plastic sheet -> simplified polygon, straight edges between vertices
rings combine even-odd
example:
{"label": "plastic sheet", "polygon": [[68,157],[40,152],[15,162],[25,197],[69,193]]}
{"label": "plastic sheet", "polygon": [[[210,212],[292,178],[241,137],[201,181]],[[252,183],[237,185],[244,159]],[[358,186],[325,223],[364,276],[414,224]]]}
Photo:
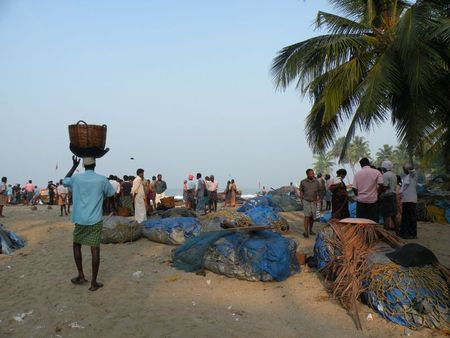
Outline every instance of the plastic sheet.
{"label": "plastic sheet", "polygon": [[23,247],[24,247],[25,243],[23,239],[14,232],[6,229],[3,225],[0,224],[0,252],[7,255],[11,255],[14,251]]}
{"label": "plastic sheet", "polygon": [[248,233],[233,233],[225,231],[205,233],[198,237],[190,240],[184,245],[173,252],[173,263],[175,267],[188,271],[194,271],[205,268],[216,273],[230,277],[254,281],[281,281],[300,270],[296,254],[297,244],[294,240],[286,238],[277,233],[270,231],[260,231]]}
{"label": "plastic sheet", "polygon": [[144,237],[156,242],[175,245],[183,244],[185,240],[199,235],[201,231],[201,226],[198,219],[190,217],[176,217],[174,218],[168,218],[156,220],[148,220],[142,223],[144,227],[142,233]]}

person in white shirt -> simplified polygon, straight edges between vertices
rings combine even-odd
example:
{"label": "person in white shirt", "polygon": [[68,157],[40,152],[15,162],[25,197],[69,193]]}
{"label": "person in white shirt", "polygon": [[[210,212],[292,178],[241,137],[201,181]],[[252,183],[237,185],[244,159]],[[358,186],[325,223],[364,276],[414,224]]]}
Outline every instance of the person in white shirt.
{"label": "person in white shirt", "polygon": [[219,185],[217,181],[215,180],[214,175],[210,175],[209,180],[206,187],[208,192],[209,200],[209,212],[213,212],[211,211],[217,212],[218,192]]}
{"label": "person in white shirt", "polygon": [[142,223],[147,219],[146,212],[146,203],[144,185],[144,169],[137,169],[137,176],[134,180],[131,192],[133,198],[135,213],[135,219],[138,223]]}
{"label": "person in white shirt", "polygon": [[107,208],[106,212],[108,213],[117,214],[118,208],[118,198],[120,191],[120,182],[119,184],[118,179],[116,176],[110,175],[108,179],[113,188],[116,192],[114,196],[110,197],[109,198],[107,202]]}

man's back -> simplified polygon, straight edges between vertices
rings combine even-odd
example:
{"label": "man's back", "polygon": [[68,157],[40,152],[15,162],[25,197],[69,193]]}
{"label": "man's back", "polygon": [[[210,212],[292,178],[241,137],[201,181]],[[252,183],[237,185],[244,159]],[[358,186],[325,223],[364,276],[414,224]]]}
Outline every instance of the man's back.
{"label": "man's back", "polygon": [[354,179],[353,188],[357,190],[357,201],[363,203],[373,203],[377,202],[378,198],[378,185],[383,183],[383,178],[381,174],[378,170],[374,169],[369,166],[364,166],[361,170],[356,173]]}
{"label": "man's back", "polygon": [[396,192],[397,180],[397,176],[391,171],[386,171],[383,175],[383,179],[385,187],[387,188],[387,191],[386,192],[390,193],[394,193]]}
{"label": "man's back", "polygon": [[99,223],[102,218],[102,206],[104,197],[109,197],[114,195],[115,191],[105,176],[100,175],[91,170],[86,170],[85,173],[75,175],[72,177],[66,177],[63,182],[64,186],[71,187],[73,199],[73,211],[71,217],[72,222],[76,224],[91,225]]}

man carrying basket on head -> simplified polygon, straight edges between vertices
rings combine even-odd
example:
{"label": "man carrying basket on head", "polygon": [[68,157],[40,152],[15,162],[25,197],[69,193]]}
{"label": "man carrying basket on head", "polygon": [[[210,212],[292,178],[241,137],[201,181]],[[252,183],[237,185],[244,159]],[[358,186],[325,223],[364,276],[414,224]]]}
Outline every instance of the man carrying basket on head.
{"label": "man carrying basket on head", "polygon": [[76,224],[73,234],[73,250],[75,262],[78,270],[78,276],[71,279],[72,283],[79,285],[89,282],[85,278],[82,266],[82,254],[81,249],[82,245],[87,245],[91,247],[92,261],[92,277],[90,291],[95,291],[104,285],[96,281],[100,263],[100,244],[102,228],[102,211],[103,199],[109,197],[113,196],[116,192],[106,177],[95,173],[94,170],[96,165],[95,158],[91,157],[87,157],[83,158],[84,173],[73,175],[79,164],[80,160],[76,156],[72,156],[73,165],[63,181],[64,187],[70,187],[72,191],[73,201],[73,211],[71,215],[71,221]]}

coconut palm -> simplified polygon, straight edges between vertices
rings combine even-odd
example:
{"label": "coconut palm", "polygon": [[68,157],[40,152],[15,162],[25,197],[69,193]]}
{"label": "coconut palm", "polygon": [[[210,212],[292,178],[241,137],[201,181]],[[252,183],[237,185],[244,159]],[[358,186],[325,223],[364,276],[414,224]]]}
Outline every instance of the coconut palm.
{"label": "coconut palm", "polygon": [[333,162],[334,157],[332,153],[330,152],[322,152],[314,156],[315,163],[314,161],[313,165],[314,170],[316,173],[329,174],[330,174],[332,168],[335,164],[334,160]]}
{"label": "coconut palm", "polygon": [[327,29],[328,33],[283,48],[274,59],[272,69],[277,88],[285,89],[294,81],[301,94],[310,96],[314,103],[306,119],[307,140],[314,152],[323,151],[333,144],[344,125],[349,124],[341,156],[343,158],[358,128],[366,132],[389,119],[396,128],[399,143],[406,145],[410,156],[425,151],[427,147],[433,146],[436,153],[444,152],[450,166],[450,118],[448,112],[450,101],[448,90],[450,86],[449,64],[450,56],[450,33],[448,0],[418,0],[414,2],[405,0],[330,0],[346,17],[319,11],[315,24],[318,29]]}
{"label": "coconut palm", "polygon": [[340,159],[340,156],[342,152],[345,142],[345,137],[338,137],[334,142],[331,147],[330,152],[332,154],[333,158],[338,159],[338,162],[343,164],[348,163],[347,159],[346,158]]}
{"label": "coconut palm", "polygon": [[355,173],[355,167],[361,158],[366,157],[370,159],[370,151],[369,142],[363,137],[355,136],[346,153],[346,157],[347,161],[351,168],[353,173]]}
{"label": "coconut palm", "polygon": [[394,149],[393,154],[392,161],[394,166],[394,170],[397,174],[401,174],[403,172],[402,168],[405,163],[412,162],[408,153],[407,146],[404,144],[400,144]]}
{"label": "coconut palm", "polygon": [[386,144],[384,144],[383,147],[379,148],[375,156],[376,156],[376,158],[375,162],[376,166],[380,166],[382,162],[382,161],[387,159],[392,160],[394,151],[393,146]]}

